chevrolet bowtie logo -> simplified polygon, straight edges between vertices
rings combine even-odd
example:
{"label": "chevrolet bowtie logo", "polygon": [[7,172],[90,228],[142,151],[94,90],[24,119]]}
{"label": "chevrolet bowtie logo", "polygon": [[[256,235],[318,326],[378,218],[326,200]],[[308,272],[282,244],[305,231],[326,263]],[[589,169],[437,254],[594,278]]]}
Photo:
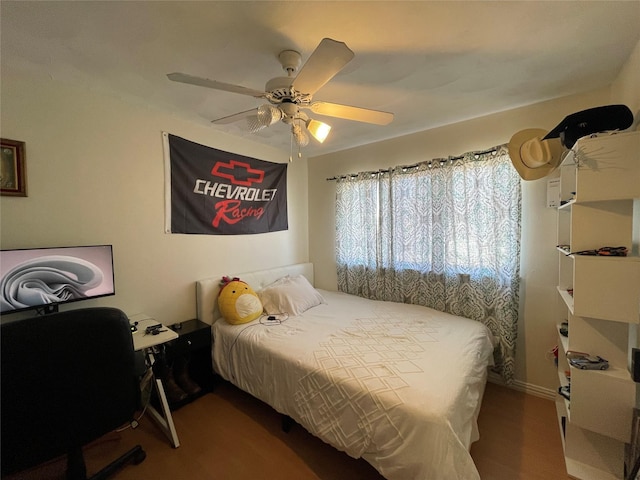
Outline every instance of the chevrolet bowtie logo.
{"label": "chevrolet bowtie logo", "polygon": [[250,187],[254,183],[261,183],[264,178],[264,171],[251,168],[249,164],[247,163],[234,160],[231,160],[227,163],[217,162],[211,171],[212,175],[228,179],[232,184],[246,186]]}

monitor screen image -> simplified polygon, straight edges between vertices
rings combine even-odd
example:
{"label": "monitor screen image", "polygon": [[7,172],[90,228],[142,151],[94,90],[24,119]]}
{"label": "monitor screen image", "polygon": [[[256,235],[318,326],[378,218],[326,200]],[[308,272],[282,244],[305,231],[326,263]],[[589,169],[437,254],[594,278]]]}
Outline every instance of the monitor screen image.
{"label": "monitor screen image", "polygon": [[49,313],[57,311],[57,306],[61,304],[116,294],[115,293],[112,245],[5,250],[0,251],[0,313],[8,313],[31,309],[42,309],[42,313]]}

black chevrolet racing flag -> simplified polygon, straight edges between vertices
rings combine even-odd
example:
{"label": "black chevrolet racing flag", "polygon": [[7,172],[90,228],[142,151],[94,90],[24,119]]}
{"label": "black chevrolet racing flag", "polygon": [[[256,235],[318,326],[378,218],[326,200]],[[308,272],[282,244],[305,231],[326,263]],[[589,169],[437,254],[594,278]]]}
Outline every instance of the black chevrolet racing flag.
{"label": "black chevrolet racing flag", "polygon": [[225,235],[254,234],[288,230],[287,201],[287,164],[268,162],[207,147],[167,133],[163,133],[165,144],[165,176],[167,196],[166,203],[166,232],[171,233]]}

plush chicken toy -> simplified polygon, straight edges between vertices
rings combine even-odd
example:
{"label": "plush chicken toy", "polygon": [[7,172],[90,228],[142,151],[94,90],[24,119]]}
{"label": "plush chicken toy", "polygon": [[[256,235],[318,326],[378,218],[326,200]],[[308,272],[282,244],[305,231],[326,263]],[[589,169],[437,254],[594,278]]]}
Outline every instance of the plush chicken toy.
{"label": "plush chicken toy", "polygon": [[263,312],[263,306],[258,296],[250,286],[238,278],[223,277],[218,299],[218,304],[220,312],[225,320],[231,324],[240,324],[249,322],[259,317]]}

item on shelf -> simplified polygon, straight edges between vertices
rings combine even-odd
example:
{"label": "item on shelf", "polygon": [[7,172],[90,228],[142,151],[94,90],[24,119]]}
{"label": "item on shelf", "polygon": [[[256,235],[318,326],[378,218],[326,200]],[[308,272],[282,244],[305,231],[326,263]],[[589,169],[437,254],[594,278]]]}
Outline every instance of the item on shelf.
{"label": "item on shelf", "polygon": [[575,196],[576,192],[569,192],[571,193],[571,197],[565,200],[561,200],[560,204],[563,205],[567,204],[571,202],[575,199]]}
{"label": "item on shelf", "polygon": [[573,288],[569,289],[566,290],[568,294],[572,297],[573,297]]}
{"label": "item on shelf", "polygon": [[562,245],[557,245],[557,248],[567,253],[568,254],[570,254],[570,246],[565,244],[560,244]]}
{"label": "item on shelf", "polygon": [[570,385],[565,385],[567,386],[562,386],[558,388],[558,393],[562,396],[568,400],[570,400]]}
{"label": "item on shelf", "polygon": [[568,326],[569,328],[568,322],[562,322],[559,330],[560,334],[565,337],[568,337]]}
{"label": "item on shelf", "polygon": [[603,247],[598,250],[598,255],[605,256],[627,256],[628,252],[627,248],[623,246],[618,247]]}
{"label": "item on shelf", "polygon": [[547,140],[559,137],[562,145],[567,149],[571,149],[579,138],[595,133],[616,130],[624,130],[630,127],[633,123],[633,114],[627,105],[607,105],[588,109],[571,114],[564,118],[561,123],[548,133],[542,140]]}
{"label": "item on shelf", "polygon": [[599,356],[594,356],[586,353],[569,351],[566,355],[570,365],[585,370],[605,370],[609,368],[609,364],[608,361]]}
{"label": "item on shelf", "polygon": [[576,252],[572,252],[572,254],[579,255],[602,256],[619,256],[626,257],[628,253],[627,247],[622,246],[616,247],[612,247],[606,246],[600,248],[596,250],[585,250]]}

